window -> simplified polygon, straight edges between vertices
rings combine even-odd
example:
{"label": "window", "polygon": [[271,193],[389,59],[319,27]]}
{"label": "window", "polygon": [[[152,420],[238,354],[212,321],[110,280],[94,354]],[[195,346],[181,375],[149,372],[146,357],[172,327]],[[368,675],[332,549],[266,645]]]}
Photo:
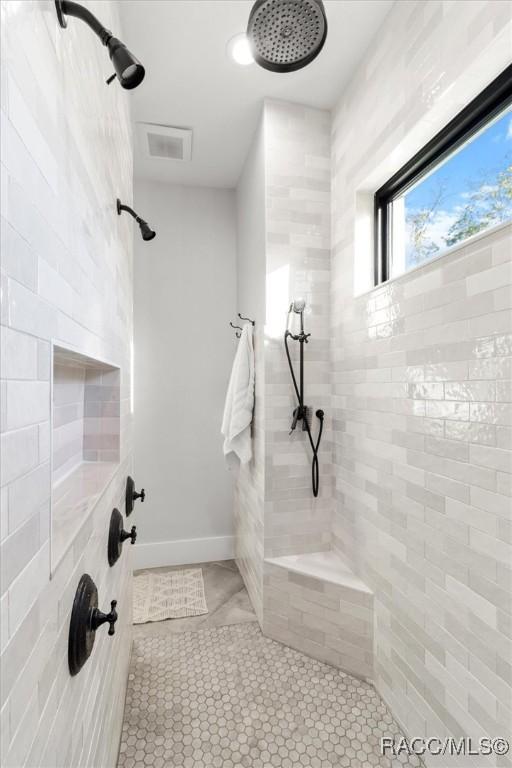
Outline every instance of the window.
{"label": "window", "polygon": [[512,64],[375,194],[375,282],[379,283],[403,273],[440,255],[449,248],[486,229],[512,219]]}

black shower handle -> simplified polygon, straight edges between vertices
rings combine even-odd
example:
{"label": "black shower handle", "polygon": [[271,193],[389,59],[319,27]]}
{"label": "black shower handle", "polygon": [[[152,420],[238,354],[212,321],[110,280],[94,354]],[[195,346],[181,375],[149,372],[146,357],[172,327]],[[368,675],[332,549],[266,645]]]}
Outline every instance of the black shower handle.
{"label": "black shower handle", "polygon": [[140,498],[141,502],[144,502],[145,498],[145,489],[143,488],[142,487],[141,492],[138,492],[134,491],[133,495],[133,499],[134,501]]}
{"label": "black shower handle", "polygon": [[296,428],[299,417],[300,407],[297,407],[293,412],[293,419],[289,435],[293,434],[292,433]]}
{"label": "black shower handle", "polygon": [[137,536],[136,527],[135,525],[131,528],[130,532],[123,530],[120,533],[120,541],[123,542],[128,539],[131,539],[131,544],[135,544],[135,543]]}
{"label": "black shower handle", "polygon": [[95,631],[103,624],[108,622],[109,626],[108,635],[113,636],[115,633],[115,624],[118,618],[118,614],[116,610],[117,600],[111,600],[111,611],[107,614],[103,613],[97,608],[93,608],[91,611],[90,626]]}

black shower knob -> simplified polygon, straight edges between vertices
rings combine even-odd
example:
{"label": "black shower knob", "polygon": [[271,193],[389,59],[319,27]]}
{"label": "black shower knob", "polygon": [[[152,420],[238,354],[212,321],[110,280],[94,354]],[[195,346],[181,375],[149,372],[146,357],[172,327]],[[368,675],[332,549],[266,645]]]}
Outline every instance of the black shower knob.
{"label": "black shower knob", "polygon": [[135,544],[137,535],[136,526],[132,526],[130,531],[125,531],[123,527],[123,516],[116,507],[112,511],[110,520],[108,542],[108,562],[111,567],[115,564],[121,555],[124,540],[130,539],[132,545]]}
{"label": "black shower knob", "polygon": [[139,493],[135,489],[135,484],[133,479],[128,475],[127,479],[125,497],[125,508],[126,516],[129,516],[133,510],[134,505],[134,501],[139,500],[144,503],[146,494],[143,488]]}
{"label": "black shower knob", "polygon": [[69,630],[68,647],[68,664],[70,673],[73,677],[79,672],[91,654],[95,640],[96,630],[104,623],[110,624],[108,633],[111,637],[115,632],[115,624],[118,618],[116,609],[117,603],[116,599],[111,601],[111,609],[109,613],[104,613],[98,609],[98,594],[96,585],[89,574],[82,574],[75,595],[72,610]]}

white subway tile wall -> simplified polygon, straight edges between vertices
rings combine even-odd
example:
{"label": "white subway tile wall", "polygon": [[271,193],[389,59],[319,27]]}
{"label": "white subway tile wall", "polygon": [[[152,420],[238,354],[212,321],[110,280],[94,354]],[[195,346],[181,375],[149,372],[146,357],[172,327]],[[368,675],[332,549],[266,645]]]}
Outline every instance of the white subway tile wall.
{"label": "white subway tile wall", "polygon": [[[264,596],[263,629],[264,634],[320,660],[360,677],[371,680],[373,676],[373,596],[362,582],[358,583],[350,573],[346,584],[341,577],[335,582],[327,580],[324,575],[306,573],[307,565],[303,566],[302,572],[290,570],[286,565],[276,565],[274,561],[264,563]],[[277,560],[287,561],[286,557]]]}
{"label": "white subway tile wall", "polygon": [[[122,719],[131,632],[131,569],[129,549],[114,568],[109,568],[106,555],[109,516],[113,505],[122,508],[125,476],[131,469],[131,434],[129,361],[132,330],[132,222],[118,218],[114,209],[117,196],[130,202],[132,191],[132,145],[127,96],[118,85],[104,86],[110,70],[106,51],[84,25],[72,19],[65,31],[59,28],[53,2],[1,2],[1,204],[1,486],[1,656],[0,679],[1,764],[6,767],[115,766]],[[121,367],[120,406],[120,467],[92,514],[79,525],[76,536],[50,579],[50,392],[51,340],[94,358],[109,359]],[[76,586],[83,572],[88,572],[98,585],[100,608],[106,608],[113,597],[118,599],[119,618],[114,638],[99,630],[91,658],[77,677],[70,678],[67,661],[69,619]],[[95,1],[86,4],[112,30],[120,29],[115,3]],[[111,447],[92,438],[90,450],[109,451]]]}
{"label": "white subway tile wall", "polygon": [[[264,557],[330,549],[331,540],[332,495],[329,360],[329,312],[328,308],[330,261],[330,116],[327,112],[288,103],[268,100],[264,106],[263,115],[253,147],[254,161],[247,164],[241,183],[243,187],[254,184],[254,194],[261,193],[261,223],[265,252],[255,268],[239,270],[239,281],[252,281],[238,286],[241,296],[251,291],[263,296],[261,312],[266,314],[265,328],[257,321],[255,332],[256,369],[256,401],[253,428],[254,459],[250,464],[240,469],[235,491],[235,549],[237,561],[261,625],[263,621]],[[292,436],[288,435],[295,405],[293,387],[284,353],[283,339],[290,299],[304,297],[307,302],[306,324],[312,338],[306,350],[305,382],[308,405],[326,410],[326,423],[320,454],[320,496],[314,500],[311,494],[311,454],[306,436],[299,428]],[[264,178],[261,191],[252,175],[254,163],[264,164]],[[296,366],[298,351],[292,341],[292,355]],[[239,205],[246,199],[239,194]],[[238,258],[246,259],[245,251]]]}
{"label": "white subway tile wall", "polygon": [[250,463],[241,466],[234,489],[234,509],[235,557],[256,614],[261,625],[263,618],[263,570],[264,548],[264,504],[265,447],[264,412],[265,405],[264,386],[264,331],[259,322],[254,333],[255,367],[255,403],[252,427],[253,457]]}
{"label": "white subway tile wall", "polygon": [[54,485],[83,461],[84,423],[84,411],[85,367],[76,365],[54,364],[53,371],[53,420],[52,443],[52,481]]}
{"label": "white subway tile wall", "polygon": [[[332,489],[332,443],[329,368],[330,203],[330,116],[328,112],[285,102],[267,101],[265,105],[266,242],[267,316],[265,359],[265,449],[266,453],[264,549],[265,557],[329,550],[331,545]],[[312,408],[312,431],[316,434],[319,422],[314,413],[319,408],[325,410],[326,418],[319,454],[320,472],[320,492],[315,500],[311,494],[311,449],[306,435],[300,427],[289,435],[293,411],[297,404],[283,344],[289,302],[298,298],[306,299],[305,326],[311,337],[304,352],[305,404]],[[281,270],[285,270],[284,291],[273,291],[272,280]],[[298,344],[290,341],[293,364],[298,367]]]}
{"label": "white subway tile wall", "polygon": [[96,368],[86,368],[84,396],[84,417],[83,456],[85,461],[96,462],[119,462],[120,428],[120,372],[116,369],[107,370],[100,367]]}
{"label": "white subway tile wall", "polygon": [[262,621],[263,601],[264,515],[265,473],[265,352],[265,263],[266,259],[265,200],[264,122],[260,119],[236,189],[237,227],[237,302],[244,315],[254,319],[255,387],[255,402],[252,427],[253,457],[250,463],[241,466],[234,488],[234,537],[235,557],[260,625]]}
{"label": "white subway tile wall", "polygon": [[[512,228],[507,225],[402,278],[354,298],[355,272],[371,258],[356,245],[357,195],[378,187],[510,63],[512,51],[512,6],[507,2],[399,2],[394,5],[370,51],[333,114],[333,154],[331,340],[335,482],[334,545],[375,593],[375,684],[410,736],[509,736],[512,719],[510,494],[512,409],[510,394],[512,338],[511,291]],[[447,766],[511,765],[510,757],[428,759],[426,763]]]}

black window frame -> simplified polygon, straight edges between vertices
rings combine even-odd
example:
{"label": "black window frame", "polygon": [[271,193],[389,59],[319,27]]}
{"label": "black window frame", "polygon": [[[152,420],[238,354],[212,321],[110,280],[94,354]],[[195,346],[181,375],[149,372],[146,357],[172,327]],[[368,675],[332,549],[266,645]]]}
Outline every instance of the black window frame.
{"label": "black window frame", "polygon": [[423,176],[477,132],[512,102],[512,63],[397,172],[383,185],[376,191],[374,199],[374,282],[376,286],[386,282],[390,276],[391,242],[391,216],[392,202],[414,184]]}

